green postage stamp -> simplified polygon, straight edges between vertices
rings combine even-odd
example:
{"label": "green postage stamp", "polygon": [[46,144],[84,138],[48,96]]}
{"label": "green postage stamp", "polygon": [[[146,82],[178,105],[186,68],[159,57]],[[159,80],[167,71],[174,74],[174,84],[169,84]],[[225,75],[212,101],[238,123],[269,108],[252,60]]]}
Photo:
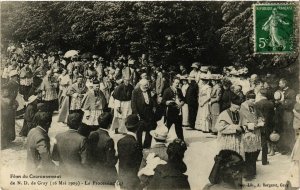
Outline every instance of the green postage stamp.
{"label": "green postage stamp", "polygon": [[255,53],[291,53],[295,51],[295,31],[294,29],[295,25],[296,6],[293,4],[255,4],[253,7],[254,32],[254,47]]}

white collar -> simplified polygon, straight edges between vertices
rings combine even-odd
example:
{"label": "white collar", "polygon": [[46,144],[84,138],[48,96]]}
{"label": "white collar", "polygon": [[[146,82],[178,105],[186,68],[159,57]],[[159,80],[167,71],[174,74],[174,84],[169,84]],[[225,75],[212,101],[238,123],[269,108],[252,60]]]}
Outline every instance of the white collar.
{"label": "white collar", "polygon": [[109,132],[107,129],[100,128],[98,129],[104,131]]}
{"label": "white collar", "polygon": [[136,134],[132,132],[128,131],[127,134],[127,135],[131,135],[132,136],[137,140]]}
{"label": "white collar", "polygon": [[150,147],[154,147],[158,145],[165,145],[166,147],[166,143],[162,142],[158,142],[154,141],[153,145]]}
{"label": "white collar", "polygon": [[40,126],[36,126],[45,132],[46,133],[48,132],[43,128]]}
{"label": "white collar", "polygon": [[69,128],[69,131],[74,131],[78,132],[78,130],[73,129]]}

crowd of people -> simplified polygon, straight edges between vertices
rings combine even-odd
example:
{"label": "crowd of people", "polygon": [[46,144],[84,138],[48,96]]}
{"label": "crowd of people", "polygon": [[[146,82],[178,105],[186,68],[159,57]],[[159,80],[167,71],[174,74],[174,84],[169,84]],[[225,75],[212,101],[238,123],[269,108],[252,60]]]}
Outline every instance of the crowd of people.
{"label": "crowd of people", "polygon": [[[24,123],[18,136],[27,137],[28,162],[27,167],[31,172],[51,172],[54,168],[51,161],[55,161],[60,173],[74,177],[84,177],[119,186],[124,189],[152,189],[177,188],[190,189],[186,173],[187,168],[183,160],[187,146],[184,140],[184,127],[189,127],[196,133],[209,133],[217,136],[220,149],[219,158],[226,159],[230,155],[240,162],[244,162],[245,172],[243,176],[248,180],[253,180],[256,175],[256,162],[261,150],[263,166],[269,164],[268,157],[278,152],[282,154],[291,154],[294,144],[300,133],[300,95],[289,87],[289,82],[282,77],[279,81],[273,73],[260,76],[254,74],[247,80],[239,81],[238,76],[234,79],[212,71],[209,66],[205,66],[198,62],[192,63],[190,69],[183,65],[164,67],[151,62],[134,60],[131,56],[121,56],[117,59],[109,61],[95,55],[88,57],[76,53],[68,58],[62,51],[46,53],[31,52],[21,56],[11,49],[2,69],[1,90],[1,149],[7,148],[16,137],[15,125],[16,115],[23,114]],[[56,141],[51,152],[48,131],[51,125],[53,114],[58,114],[58,121],[66,124],[71,129],[56,136]],[[220,183],[219,164],[215,164],[209,179],[212,184]],[[168,132],[174,124],[177,139],[167,143]],[[117,147],[108,132],[125,135],[117,142]],[[158,120],[165,124],[158,125]],[[118,161],[118,168],[114,167]],[[207,190],[213,186],[206,186]]]}

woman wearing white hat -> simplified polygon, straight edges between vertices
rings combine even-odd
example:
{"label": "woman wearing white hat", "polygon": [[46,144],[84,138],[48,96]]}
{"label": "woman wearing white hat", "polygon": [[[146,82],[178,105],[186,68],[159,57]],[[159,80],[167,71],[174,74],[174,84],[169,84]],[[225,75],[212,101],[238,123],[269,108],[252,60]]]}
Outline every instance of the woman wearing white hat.
{"label": "woman wearing white hat", "polygon": [[195,123],[195,128],[206,133],[208,133],[210,129],[211,125],[210,111],[209,108],[209,102],[211,98],[211,94],[212,88],[209,84],[209,80],[211,79],[211,76],[206,74],[203,74],[201,77],[201,82],[202,80],[203,84],[199,90],[199,98],[198,100],[199,104],[196,122]]}

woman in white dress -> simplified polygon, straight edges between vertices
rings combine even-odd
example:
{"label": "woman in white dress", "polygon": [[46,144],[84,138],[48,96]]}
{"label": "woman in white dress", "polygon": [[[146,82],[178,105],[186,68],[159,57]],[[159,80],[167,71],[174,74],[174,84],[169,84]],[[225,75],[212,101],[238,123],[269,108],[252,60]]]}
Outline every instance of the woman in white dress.
{"label": "woman in white dress", "polygon": [[[189,126],[189,121],[188,117],[189,119],[188,105],[185,103],[182,108],[182,124],[184,127]],[[185,97],[187,89],[188,89],[189,85],[187,80],[187,76],[182,76],[181,78],[182,82],[182,86],[181,89],[184,97]]]}
{"label": "woman in white dress", "polygon": [[211,127],[211,120],[210,115],[209,102],[211,98],[211,94],[212,88],[209,83],[210,78],[211,79],[210,75],[204,74],[201,77],[202,84],[200,89],[199,92],[199,98],[198,100],[199,104],[198,108],[197,117],[195,124],[195,129],[208,133]]}

